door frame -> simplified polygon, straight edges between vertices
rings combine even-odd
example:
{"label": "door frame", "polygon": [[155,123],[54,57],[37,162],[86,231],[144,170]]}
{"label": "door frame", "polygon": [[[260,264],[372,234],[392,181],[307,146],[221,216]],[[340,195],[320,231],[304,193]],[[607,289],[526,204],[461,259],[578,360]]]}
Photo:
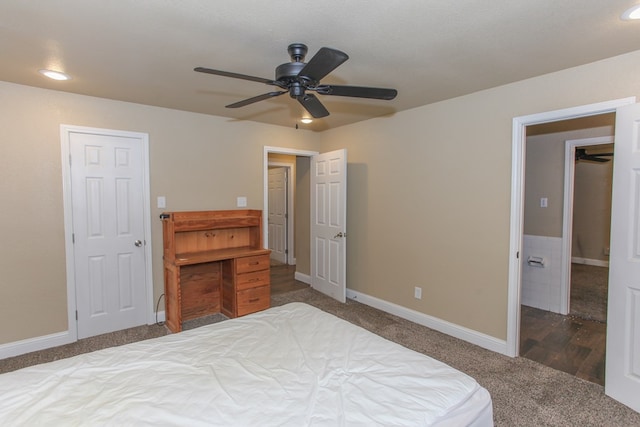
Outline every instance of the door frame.
{"label": "door frame", "polygon": [[[287,265],[296,265],[296,260],[294,256],[295,251],[294,226],[295,221],[294,196],[294,187],[291,182],[294,176],[295,164],[279,161],[269,161],[267,168],[272,167],[282,167],[287,169],[287,173],[286,192],[287,196],[286,211],[286,226],[287,232],[285,261]],[[268,190],[267,192],[267,208],[268,206]],[[268,221],[268,210],[266,210],[267,216]],[[265,236],[268,237],[268,230]],[[267,176],[267,186],[268,184],[268,174]]]}
{"label": "door frame", "polygon": [[144,244],[146,310],[147,324],[155,323],[153,290],[151,224],[150,199],[149,137],[147,133],[136,132],[89,127],[61,124],[60,129],[62,172],[63,183],[62,187],[63,193],[64,229],[67,284],[68,329],[70,341],[76,341],[78,336],[76,314],[77,309],[75,272],[75,257],[73,239],[73,227],[71,181],[70,146],[70,133],[86,133],[139,139],[142,144],[143,169],[142,173],[143,199]]}
{"label": "door frame", "polygon": [[519,356],[520,322],[521,261],[524,215],[524,177],[525,163],[526,131],[527,126],[613,112],[619,107],[635,103],[635,96],[597,103],[517,117],[513,118],[512,127],[512,149],[510,227],[508,286],[507,331],[506,354],[513,357]]}
{"label": "door frame", "polygon": [[572,232],[574,205],[575,165],[575,156],[576,148],[596,145],[614,143],[614,136],[605,136],[568,140],[565,141],[565,163],[563,214],[563,227],[561,256],[562,264],[560,291],[561,298],[560,303],[560,314],[567,315],[570,311],[570,304],[572,249]]}

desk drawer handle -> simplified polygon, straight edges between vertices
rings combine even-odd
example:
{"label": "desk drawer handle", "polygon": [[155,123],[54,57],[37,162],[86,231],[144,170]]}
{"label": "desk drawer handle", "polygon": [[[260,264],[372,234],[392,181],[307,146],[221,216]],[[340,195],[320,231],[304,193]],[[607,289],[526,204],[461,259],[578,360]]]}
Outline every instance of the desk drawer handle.
{"label": "desk drawer handle", "polygon": [[258,265],[261,263],[258,261],[254,261],[256,262],[250,262],[249,265]]}
{"label": "desk drawer handle", "polygon": [[260,298],[251,298],[250,300],[249,298],[249,303],[254,303],[260,300]]}

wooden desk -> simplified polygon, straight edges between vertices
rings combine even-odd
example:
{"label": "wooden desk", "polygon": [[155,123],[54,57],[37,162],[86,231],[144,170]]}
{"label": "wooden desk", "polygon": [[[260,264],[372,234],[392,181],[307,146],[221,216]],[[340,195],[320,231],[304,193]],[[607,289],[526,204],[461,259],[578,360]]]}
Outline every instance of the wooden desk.
{"label": "wooden desk", "polygon": [[173,333],[181,330],[183,321],[221,312],[229,317],[235,317],[266,309],[270,307],[270,250],[262,248],[262,212],[258,210],[229,210],[217,211],[170,212],[162,214],[163,224],[165,297],[166,324]]}

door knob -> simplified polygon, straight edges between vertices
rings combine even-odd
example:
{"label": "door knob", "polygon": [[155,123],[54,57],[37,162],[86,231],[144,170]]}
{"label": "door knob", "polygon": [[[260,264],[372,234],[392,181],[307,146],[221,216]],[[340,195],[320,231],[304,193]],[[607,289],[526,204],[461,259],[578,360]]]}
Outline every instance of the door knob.
{"label": "door knob", "polygon": [[142,245],[142,241],[140,240],[136,240],[134,243],[135,246],[137,247],[141,247]]}
{"label": "door knob", "polygon": [[346,237],[346,231],[345,233],[341,232],[338,233],[338,234],[333,237],[336,238]]}

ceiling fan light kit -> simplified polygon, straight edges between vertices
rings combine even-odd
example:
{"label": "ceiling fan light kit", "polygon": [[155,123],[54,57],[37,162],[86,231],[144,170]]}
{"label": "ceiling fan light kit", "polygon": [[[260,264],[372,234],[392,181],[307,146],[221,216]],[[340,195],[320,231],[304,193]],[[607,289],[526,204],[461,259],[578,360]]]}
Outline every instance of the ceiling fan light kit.
{"label": "ceiling fan light kit", "polygon": [[295,43],[288,46],[288,52],[291,58],[291,62],[279,65],[275,71],[275,80],[201,67],[196,67],[193,71],[258,82],[277,87],[282,90],[269,92],[227,105],[226,108],[238,108],[288,93],[290,97],[297,100],[313,118],[320,118],[328,116],[329,112],[315,95],[306,91],[313,91],[322,95],[353,97],[386,100],[393,100],[397,94],[396,89],[335,85],[322,85],[319,81],[350,58],[347,54],[335,49],[323,47],[305,64],[304,60],[308,50],[307,46],[301,43]]}

